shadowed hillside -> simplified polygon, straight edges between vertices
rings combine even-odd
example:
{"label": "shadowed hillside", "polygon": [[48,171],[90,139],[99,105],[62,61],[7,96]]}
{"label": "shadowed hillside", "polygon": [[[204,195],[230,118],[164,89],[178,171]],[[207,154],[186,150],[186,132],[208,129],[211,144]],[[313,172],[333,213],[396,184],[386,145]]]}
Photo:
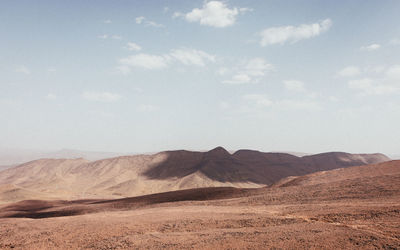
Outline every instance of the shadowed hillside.
{"label": "shadowed hillside", "polygon": [[123,156],[90,162],[84,159],[42,159],[26,163],[0,172],[0,203],[14,202],[26,199],[76,199],[99,198],[117,198],[157,193],[185,189],[207,187],[222,187],[255,188],[269,185],[285,177],[303,175],[317,171],[376,163],[389,160],[386,156],[381,154],[361,155],[342,153],[327,153],[309,156],[299,157],[283,153],[266,153],[249,150],[240,150],[231,154],[221,147],[219,147],[207,152],[175,151],[167,151],[152,155]]}
{"label": "shadowed hillside", "polygon": [[383,163],[318,172],[303,176],[286,178],[268,187],[251,189],[242,189],[230,187],[223,187],[188,189],[120,199],[95,199],[67,201],[61,200],[52,201],[38,200],[25,200],[1,207],[0,217],[15,217],[40,218],[69,216],[110,211],[121,211],[134,209],[157,204],[191,201],[206,201],[237,198],[241,199],[225,201],[230,205],[244,202],[249,205],[297,203],[307,201],[348,199],[385,198],[394,198],[399,196],[398,184],[400,186],[400,161],[392,161]]}

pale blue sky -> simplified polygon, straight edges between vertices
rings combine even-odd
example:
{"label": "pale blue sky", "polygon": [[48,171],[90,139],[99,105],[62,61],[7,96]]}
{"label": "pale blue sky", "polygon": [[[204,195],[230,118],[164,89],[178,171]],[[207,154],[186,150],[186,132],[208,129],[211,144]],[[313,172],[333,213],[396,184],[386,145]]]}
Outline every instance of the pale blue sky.
{"label": "pale blue sky", "polygon": [[0,6],[0,147],[54,150],[62,148],[124,152],[148,152],[180,148],[202,150],[221,145],[228,149],[250,148],[264,151],[279,150],[306,152],[334,151],[399,153],[400,133],[400,1],[277,1],[132,1],[24,1],[2,0]]}

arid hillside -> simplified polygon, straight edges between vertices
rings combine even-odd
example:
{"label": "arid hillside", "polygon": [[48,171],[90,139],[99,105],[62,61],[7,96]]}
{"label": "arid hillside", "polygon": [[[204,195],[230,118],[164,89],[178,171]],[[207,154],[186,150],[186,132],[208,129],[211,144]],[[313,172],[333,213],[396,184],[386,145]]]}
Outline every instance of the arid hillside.
{"label": "arid hillside", "polygon": [[400,245],[400,161],[390,161],[385,163],[319,172],[299,177],[288,178],[268,187],[253,189],[241,189],[229,187],[203,188],[176,191],[129,198],[64,201],[47,201],[33,200],[4,205],[0,208],[0,248],[69,249],[106,249],[137,248],[141,249],[156,248],[181,249],[193,248],[200,249],[220,248],[225,249],[245,249],[286,248],[308,249],[313,248],[346,249],[398,249]]}
{"label": "arid hillside", "polygon": [[266,153],[248,150],[240,150],[232,154],[219,147],[207,152],[175,151],[167,151],[152,155],[145,155],[123,156],[90,162],[84,159],[42,159],[26,163],[0,172],[0,203],[6,203],[29,199],[62,199],[117,198],[134,196],[185,189],[205,187],[222,187],[255,188],[269,185],[285,177],[302,175],[318,171],[377,163],[389,160],[386,156],[379,154],[371,154],[359,155],[343,153],[327,153],[309,156],[299,157],[283,153]]}

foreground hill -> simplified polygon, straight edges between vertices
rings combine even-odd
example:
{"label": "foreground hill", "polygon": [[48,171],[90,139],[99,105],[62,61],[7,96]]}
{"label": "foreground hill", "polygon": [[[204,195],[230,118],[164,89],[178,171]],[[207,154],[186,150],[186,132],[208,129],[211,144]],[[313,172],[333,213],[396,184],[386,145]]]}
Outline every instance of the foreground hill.
{"label": "foreground hill", "polygon": [[378,164],[319,172],[300,177],[288,178],[268,187],[255,189],[242,189],[227,187],[205,188],[184,190],[120,199],[108,199],[64,201],[24,201],[0,207],[0,248],[69,249],[85,248],[102,249],[138,248],[143,249],[155,248],[184,249],[192,248],[201,249],[263,249],[267,248],[298,249],[396,249],[400,248],[400,161],[391,161]]}
{"label": "foreground hill", "polygon": [[27,199],[76,199],[99,198],[118,198],[200,187],[222,187],[255,188],[269,185],[285,177],[302,175],[318,171],[377,163],[389,160],[386,156],[379,154],[353,154],[334,152],[301,157],[283,153],[266,153],[249,150],[240,150],[232,154],[219,147],[207,152],[175,151],[167,151],[152,155],[144,155],[124,156],[91,162],[81,158],[77,159],[42,159],[26,163],[0,172],[0,203],[12,202]]}

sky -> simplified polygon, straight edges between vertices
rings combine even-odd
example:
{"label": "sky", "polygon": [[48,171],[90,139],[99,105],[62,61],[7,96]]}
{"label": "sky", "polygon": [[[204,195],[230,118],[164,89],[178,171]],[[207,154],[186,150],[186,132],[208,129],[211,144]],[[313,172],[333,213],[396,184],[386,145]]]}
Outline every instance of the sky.
{"label": "sky", "polygon": [[97,151],[122,152],[152,152],[176,149],[202,150],[222,146],[230,150],[245,148],[267,151],[291,151],[312,153],[334,151],[400,154],[400,0],[306,1],[267,0],[251,1],[197,1],[73,0],[69,1],[47,0],[1,0],[0,5],[0,147],[45,150],[68,148]]}

